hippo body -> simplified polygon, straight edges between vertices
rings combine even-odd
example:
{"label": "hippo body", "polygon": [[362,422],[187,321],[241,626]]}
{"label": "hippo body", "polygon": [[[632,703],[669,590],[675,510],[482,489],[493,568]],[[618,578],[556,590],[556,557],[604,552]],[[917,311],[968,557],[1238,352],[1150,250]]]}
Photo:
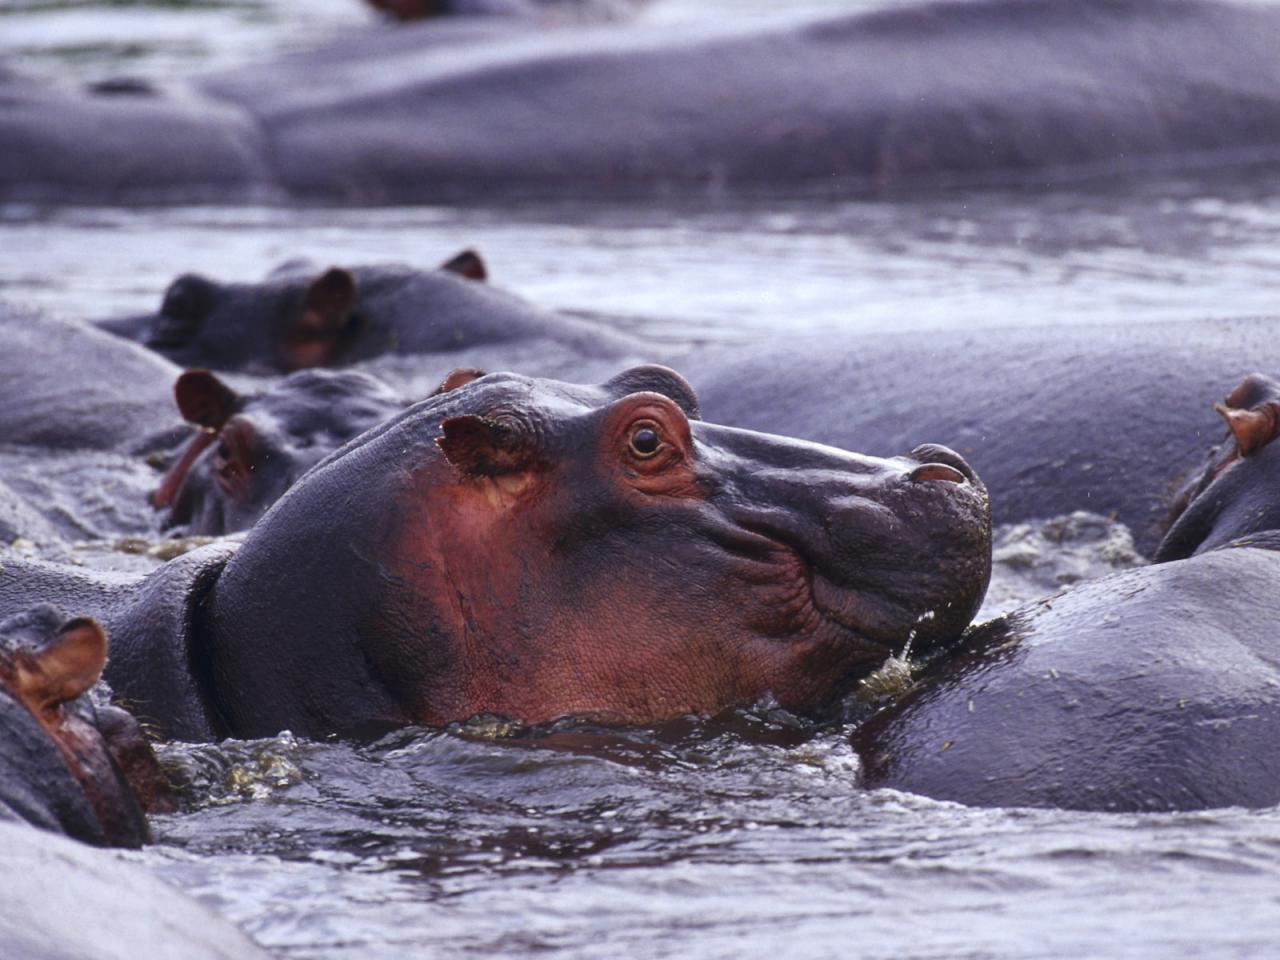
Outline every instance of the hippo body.
{"label": "hippo body", "polygon": [[153,353],[83,324],[51,318],[39,313],[0,303],[0,432],[0,445],[21,445],[59,451],[80,450],[143,451],[174,443],[188,432],[173,412],[171,390],[180,369]]}
{"label": "hippo body", "polygon": [[171,957],[187,960],[267,960],[268,955],[232,924],[216,915],[212,910],[159,879],[143,866],[21,824],[0,823],[0,891],[7,908],[0,912],[0,940],[5,946],[5,956],[17,960],[130,960],[138,956]]}
{"label": "hippo body", "polygon": [[957,635],[978,607],[990,573],[990,526],[985,490],[961,457],[931,444],[889,461],[700,422],[692,388],[665,367],[639,367],[592,388],[501,373],[469,379],[353,440],[309,471],[243,538],[194,550],[143,579],[87,573],[36,561],[12,561],[0,575],[0,612],[39,597],[57,597],[102,619],[114,640],[107,678],[119,696],[164,734],[183,738],[369,732],[408,723],[443,724],[486,713],[531,723],[582,714],[613,722],[644,722],[688,712],[711,712],[770,693],[793,709],[819,709],[914,635],[919,650]]}
{"label": "hippo body", "polygon": [[1236,438],[1214,451],[1157,554],[1158,564],[1089,581],[973,630],[959,647],[930,663],[909,692],[860,728],[853,738],[865,762],[865,782],[974,805],[1043,806],[1095,810],[1182,810],[1233,805],[1270,806],[1280,802],[1280,633],[1280,596],[1274,588],[1280,575],[1280,443],[1271,443],[1280,432],[1280,383],[1255,376],[1227,397],[1245,405],[1229,408]]}
{"label": "hippo body", "polygon": [[[441,43],[440,23],[358,37],[328,48],[197,80],[182,95],[61,95],[9,76],[0,113],[0,141],[18,144],[0,167],[0,199],[96,202],[127,199],[239,200],[263,188],[298,198],[355,203],[422,202],[495,195],[641,195],[811,188],[827,192],[933,182],[1006,182],[1057,176],[1175,168],[1215,168],[1274,159],[1280,152],[1280,11],[1204,0],[976,0],[968,3],[928,3],[876,12],[772,23],[672,29],[620,27],[489,33],[491,42]],[[65,130],[103,131],[107,163],[95,162]]]}
{"label": "hippo body", "polygon": [[997,524],[1058,515],[1080,509],[1115,515],[1133,530],[1137,547],[1148,555],[1158,543],[1183,471],[1199,460],[1209,437],[1217,437],[1221,425],[1204,398],[1224,395],[1244,370],[1280,365],[1275,318],[1170,324],[1145,324],[805,337],[692,354],[677,361],[698,385],[704,413],[715,421],[882,454],[937,437],[970,460],[989,488]]}

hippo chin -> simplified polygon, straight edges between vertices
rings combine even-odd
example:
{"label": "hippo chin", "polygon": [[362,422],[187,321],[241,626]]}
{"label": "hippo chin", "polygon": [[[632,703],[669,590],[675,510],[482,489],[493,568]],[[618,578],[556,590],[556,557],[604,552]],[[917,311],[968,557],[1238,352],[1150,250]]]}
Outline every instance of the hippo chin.
{"label": "hippo chin", "polygon": [[1101,578],[1029,606],[971,632],[962,645],[931,663],[911,691],[863,726],[855,736],[870,786],[886,786],[976,805],[1023,805],[1105,810],[1170,810],[1234,805],[1267,806],[1280,802],[1280,756],[1273,747],[1280,736],[1280,605],[1274,585],[1280,581],[1280,442],[1280,383],[1255,374],[1218,405],[1232,432],[1189,483],[1174,521],[1157,554],[1157,565]]}
{"label": "hippo chin", "polygon": [[460,383],[357,438],[309,471],[236,545],[216,544],[174,561],[143,582],[106,587],[35,562],[0,579],[0,604],[37,590],[98,599],[115,644],[107,679],[140,713],[172,736],[355,733],[411,723],[444,724],[487,713],[530,723],[582,715],[617,723],[647,722],[689,712],[712,712],[771,693],[791,709],[819,709],[909,641],[922,651],[956,638],[980,604],[990,572],[990,523],[986,490],[964,461],[946,448],[925,445],[908,456],[882,460],[804,442],[702,423],[692,388],[670,369],[634,368],[597,387],[502,374],[461,376]]}
{"label": "hippo chin", "polygon": [[152,804],[158,802],[164,787],[159,768],[136,723],[125,712],[113,707],[95,707],[86,693],[101,674],[106,658],[106,638],[101,627],[91,619],[69,619],[53,606],[41,605],[4,620],[0,630],[0,813],[94,844],[137,847],[150,837],[135,784]]}

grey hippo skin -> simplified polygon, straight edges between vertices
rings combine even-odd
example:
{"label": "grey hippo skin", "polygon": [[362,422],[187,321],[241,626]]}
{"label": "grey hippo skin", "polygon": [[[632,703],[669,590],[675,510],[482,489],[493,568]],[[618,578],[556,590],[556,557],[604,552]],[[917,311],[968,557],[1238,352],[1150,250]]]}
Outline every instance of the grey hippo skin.
{"label": "grey hippo skin", "polygon": [[371,732],[410,723],[441,725],[486,713],[534,723],[572,714],[625,724],[717,710],[771,693],[792,710],[820,710],[914,636],[921,651],[957,638],[981,602],[990,572],[990,520],[985,488],[961,457],[934,444],[888,460],[701,422],[692,387],[666,367],[633,368],[596,387],[505,374],[469,375],[343,447],[303,476],[243,538],[189,552],[143,580],[90,574],[37,561],[9,562],[0,578],[0,611],[45,596],[100,617],[112,634],[113,652],[107,676],[115,691],[162,734],[186,739],[273,734],[286,727],[303,736]]}
{"label": "grey hippo skin", "polygon": [[735,349],[702,350],[676,361],[698,387],[705,416],[716,421],[883,455],[935,438],[969,458],[990,489],[996,523],[1047,517],[1082,509],[1116,516],[1133,530],[1138,548],[1149,554],[1160,541],[1181,473],[1198,459],[1221,425],[1205,398],[1222,397],[1247,369],[1280,368],[1276,318],[1171,323],[785,338]]}
{"label": "grey hippo skin", "polygon": [[171,390],[180,368],[138,345],[131,344],[88,325],[51,318],[40,313],[0,302],[0,445],[32,446],[61,451],[78,449],[140,451],[174,444],[188,431],[173,411]]}
{"label": "grey hippo skin", "polygon": [[24,825],[0,823],[0,892],[7,906],[0,913],[0,937],[6,960],[137,960],[144,957],[171,960],[267,960],[268,955],[253,944],[242,932],[204,906],[155,877],[143,867]]}
{"label": "grey hippo skin", "polygon": [[182,366],[265,374],[317,367],[344,366],[385,355],[437,354],[442,372],[484,349],[520,361],[520,369],[535,372],[549,360],[578,361],[604,357],[613,363],[637,349],[637,343],[601,325],[539,308],[514,295],[487,285],[487,269],[477,253],[464,251],[432,271],[397,265],[318,268],[306,262],[287,262],[259,283],[223,283],[195,274],[184,274],[169,284],[155,313],[100,321],[99,327],[141,343]]}
{"label": "grey hippo skin", "polygon": [[[0,165],[0,198],[58,202],[185,198],[239,200],[272,191],[298,198],[357,203],[415,202],[498,194],[615,195],[811,188],[828,190],[953,181],[1006,182],[1076,174],[1274,161],[1280,146],[1280,10],[1193,0],[982,0],[931,4],[745,29],[738,25],[673,29],[626,27],[510,32],[486,42],[441,43],[434,24],[361,37],[274,63],[195,81],[183,91],[113,95],[53,92],[12,76],[4,84],[0,139],[9,146]],[[102,140],[101,156],[84,145]]]}
{"label": "grey hippo skin", "polygon": [[1016,611],[972,632],[961,646],[930,663],[911,691],[860,729],[854,740],[865,761],[866,783],[974,805],[1039,806],[1094,810],[1185,810],[1233,805],[1270,806],[1280,800],[1280,615],[1280,442],[1280,383],[1254,376],[1230,395],[1222,412],[1233,417],[1232,432],[1188,485],[1189,497],[1152,566],[1099,579]]}

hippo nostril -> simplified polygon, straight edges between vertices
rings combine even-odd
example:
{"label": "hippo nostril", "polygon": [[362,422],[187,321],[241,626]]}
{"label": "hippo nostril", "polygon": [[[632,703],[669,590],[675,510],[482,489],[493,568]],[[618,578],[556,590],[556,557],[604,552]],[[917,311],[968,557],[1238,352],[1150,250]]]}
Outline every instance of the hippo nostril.
{"label": "hippo nostril", "polygon": [[[955,469],[962,477],[970,482],[977,482],[977,477],[973,469],[961,455],[943,445],[932,443],[925,443],[914,448],[908,457],[923,465],[928,466],[944,465]],[[943,479],[940,477],[935,477],[931,479]]]}
{"label": "hippo nostril", "polygon": [[927,463],[913,469],[907,476],[907,480],[912,482],[937,481],[943,481],[952,483],[963,484],[967,482],[966,476],[957,469],[948,465],[939,463]]}

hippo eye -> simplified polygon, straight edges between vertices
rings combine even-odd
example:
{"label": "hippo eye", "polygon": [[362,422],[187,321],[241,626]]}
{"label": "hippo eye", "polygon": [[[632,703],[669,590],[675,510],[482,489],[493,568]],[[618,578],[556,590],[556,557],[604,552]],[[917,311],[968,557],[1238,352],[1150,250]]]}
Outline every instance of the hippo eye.
{"label": "hippo eye", "polygon": [[639,458],[646,459],[656,455],[661,445],[661,439],[655,423],[651,421],[641,421],[632,426],[629,441],[629,447],[631,452]]}

